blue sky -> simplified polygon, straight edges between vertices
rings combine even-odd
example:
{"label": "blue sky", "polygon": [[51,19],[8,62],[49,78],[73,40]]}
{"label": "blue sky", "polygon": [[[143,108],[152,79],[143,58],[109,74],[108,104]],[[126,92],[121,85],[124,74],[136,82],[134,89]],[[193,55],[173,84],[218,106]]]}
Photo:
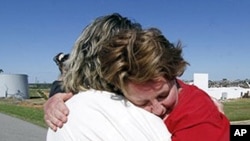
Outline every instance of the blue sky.
{"label": "blue sky", "polygon": [[226,78],[230,80],[241,79],[250,79],[250,0],[139,0],[135,1],[129,0],[51,0],[0,0],[0,67],[6,74],[28,74],[30,82],[50,83],[58,77],[59,73],[58,68],[52,59],[58,52],[70,52],[76,39],[80,34],[83,28],[97,17],[115,12],[141,23],[143,27],[158,27],[171,42],[176,42],[180,39],[184,46],[184,58],[191,64],[181,78],[191,80],[193,77],[193,73],[208,73],[211,80],[219,80]]}

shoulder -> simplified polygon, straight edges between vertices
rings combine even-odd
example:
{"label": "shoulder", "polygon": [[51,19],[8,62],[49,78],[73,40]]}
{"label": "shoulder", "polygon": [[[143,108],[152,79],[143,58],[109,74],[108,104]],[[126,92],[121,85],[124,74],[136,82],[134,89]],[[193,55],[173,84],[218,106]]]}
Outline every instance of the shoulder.
{"label": "shoulder", "polygon": [[[67,134],[73,135],[79,139],[83,135],[94,140],[98,139],[107,140],[131,140],[136,139],[141,140],[145,140],[145,138],[150,137],[149,140],[157,140],[170,137],[161,119],[150,113],[142,109],[135,106],[131,103],[121,96],[111,93],[103,91],[91,90],[87,90],[89,91],[81,92],[73,96],[70,100],[66,102],[68,107],[70,111],[67,122],[61,130],[68,132],[71,132]],[[138,135],[135,137],[134,135]]]}
{"label": "shoulder", "polygon": [[[207,92],[204,91],[198,87],[192,84],[188,84],[180,80],[177,80],[178,85],[182,88],[182,89],[179,95],[181,100],[182,98],[185,102],[188,98],[189,99],[193,101],[189,101],[192,102],[197,103],[197,99],[203,100],[204,100],[210,103],[211,101],[211,99]],[[195,101],[192,100],[196,99]]]}
{"label": "shoulder", "polygon": [[81,92],[80,92],[76,94],[70,99],[65,103],[70,106],[71,105],[91,105],[97,105],[99,103],[111,103],[112,100],[113,102],[115,98],[118,101],[124,101],[124,97],[122,96],[116,95],[116,94],[105,91],[93,90],[91,90],[93,89]]}

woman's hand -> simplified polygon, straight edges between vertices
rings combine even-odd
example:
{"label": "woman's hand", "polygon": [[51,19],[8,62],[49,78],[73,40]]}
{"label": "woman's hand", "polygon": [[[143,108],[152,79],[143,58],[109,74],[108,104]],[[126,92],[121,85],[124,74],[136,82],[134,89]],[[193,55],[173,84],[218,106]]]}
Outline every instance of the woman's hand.
{"label": "woman's hand", "polygon": [[71,93],[58,93],[56,94],[50,98],[48,100],[44,105],[44,119],[46,123],[52,130],[56,131],[59,126],[60,129],[63,125],[63,124],[67,122],[67,117],[69,113],[69,110],[66,105],[65,102],[66,101],[72,97],[74,95]]}

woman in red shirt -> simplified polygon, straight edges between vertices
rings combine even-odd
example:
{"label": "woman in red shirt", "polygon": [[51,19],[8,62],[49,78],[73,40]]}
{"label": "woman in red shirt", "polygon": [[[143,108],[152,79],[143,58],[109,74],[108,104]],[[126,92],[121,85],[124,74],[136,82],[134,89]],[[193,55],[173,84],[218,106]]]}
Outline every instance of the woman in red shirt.
{"label": "woman in red shirt", "polygon": [[164,37],[159,30],[152,28],[148,30],[138,31],[126,31],[114,37],[113,40],[107,42],[100,51],[99,58],[102,66],[103,78],[117,89],[121,90],[124,96],[135,105],[144,109],[162,118],[166,125],[172,135],[172,141],[229,141],[229,121],[224,114],[220,112],[209,95],[197,87],[195,86],[186,84],[175,78],[183,74],[185,68],[188,63],[182,58],[182,48],[180,42],[175,46]]}

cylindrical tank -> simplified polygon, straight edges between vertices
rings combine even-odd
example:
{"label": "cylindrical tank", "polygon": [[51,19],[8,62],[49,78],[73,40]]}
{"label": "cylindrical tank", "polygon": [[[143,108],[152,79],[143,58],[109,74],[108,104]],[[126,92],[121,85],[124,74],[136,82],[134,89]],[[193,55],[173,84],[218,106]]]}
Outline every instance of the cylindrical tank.
{"label": "cylindrical tank", "polygon": [[0,97],[14,97],[18,98],[27,99],[29,98],[28,85],[28,76],[25,74],[0,74]]}

